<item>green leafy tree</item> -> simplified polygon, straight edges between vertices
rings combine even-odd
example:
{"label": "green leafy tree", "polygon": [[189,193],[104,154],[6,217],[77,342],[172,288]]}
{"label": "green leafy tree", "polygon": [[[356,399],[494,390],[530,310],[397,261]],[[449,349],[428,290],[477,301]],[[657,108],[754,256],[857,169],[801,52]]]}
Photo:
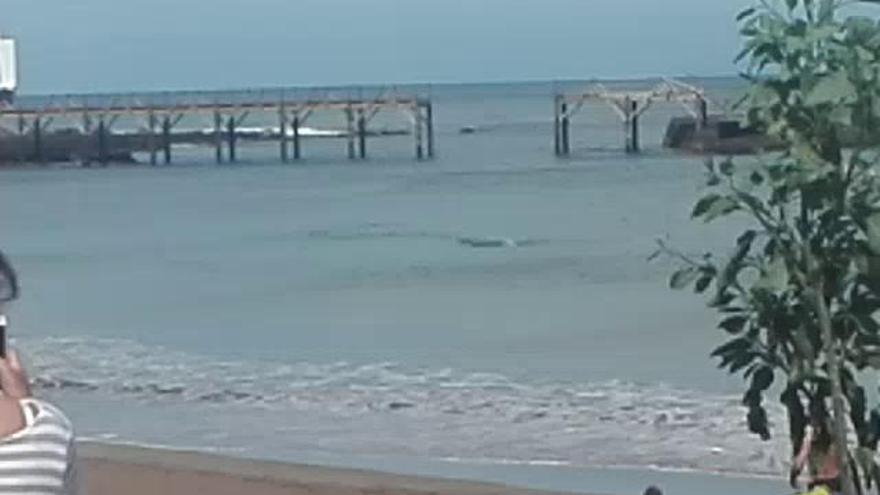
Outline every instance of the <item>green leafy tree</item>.
{"label": "green leafy tree", "polygon": [[790,442],[795,453],[801,448],[809,421],[824,421],[832,434],[844,473],[843,486],[847,494],[880,481],[880,469],[874,461],[880,423],[880,409],[869,410],[860,371],[880,368],[880,209],[880,179],[877,174],[880,110],[880,26],[865,2],[829,0],[764,1],[738,16],[745,45],[738,59],[744,66],[750,89],[741,104],[752,125],[784,144],[784,151],[753,159],[707,163],[708,194],[696,203],[692,217],[708,222],[739,216],[747,220],[728,257],[710,253],[694,259],[661,245],[662,250],[679,258],[683,265],[671,278],[671,287],[710,295],[710,306],[720,314],[720,326],[730,338],[712,354],[728,372],[742,374],[749,384],[743,398],[750,431],[768,440],[771,433],[764,402],[769,391],[778,389],[788,414]]}

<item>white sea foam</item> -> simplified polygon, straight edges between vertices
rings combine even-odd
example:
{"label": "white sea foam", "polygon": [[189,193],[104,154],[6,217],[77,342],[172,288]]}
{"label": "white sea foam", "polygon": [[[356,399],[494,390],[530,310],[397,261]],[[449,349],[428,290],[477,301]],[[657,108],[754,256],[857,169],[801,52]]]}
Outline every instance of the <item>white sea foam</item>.
{"label": "white sea foam", "polygon": [[[280,127],[257,127],[253,126],[247,127],[236,127],[236,134],[245,137],[263,137],[267,138],[272,137],[279,136],[281,133]],[[323,129],[311,127],[299,127],[299,135],[303,137],[342,137],[347,134],[345,130],[327,129]],[[214,128],[204,128],[199,131],[204,135],[214,135],[216,131]],[[293,128],[286,128],[286,135],[292,138],[295,134]],[[225,127],[222,132],[226,132]]]}
{"label": "white sea foam", "polygon": [[[346,363],[278,363],[222,361],[125,341],[61,338],[21,341],[21,345],[33,358],[36,385],[47,394],[99,394],[121,400],[188,408],[194,411],[224,405],[224,413],[233,416],[212,430],[208,416],[195,437],[170,438],[166,441],[208,445],[223,432],[224,448],[245,447],[250,440],[229,435],[228,422],[240,422],[253,435],[251,414],[258,410],[264,417],[264,442],[275,445],[279,451],[292,445],[329,452],[375,454],[391,453],[443,459],[491,459],[511,463],[589,466],[637,466],[661,469],[777,475],[784,469],[786,454],[782,443],[764,443],[747,433],[739,398],[678,389],[660,384],[644,385],[623,382],[530,384],[513,381],[502,375],[451,370],[409,370],[389,361],[362,365]],[[784,427],[780,409],[772,408],[771,417],[779,428]]]}

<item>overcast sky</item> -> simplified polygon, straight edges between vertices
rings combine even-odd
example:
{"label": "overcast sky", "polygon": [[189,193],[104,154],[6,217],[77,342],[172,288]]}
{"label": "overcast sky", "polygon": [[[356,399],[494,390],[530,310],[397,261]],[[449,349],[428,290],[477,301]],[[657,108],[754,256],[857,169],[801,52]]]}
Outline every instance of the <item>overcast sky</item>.
{"label": "overcast sky", "polygon": [[738,41],[733,17],[749,0],[1,0],[0,32],[19,38],[22,93],[219,88],[399,82],[462,82],[607,78],[664,75],[733,75],[732,59],[737,51]]}

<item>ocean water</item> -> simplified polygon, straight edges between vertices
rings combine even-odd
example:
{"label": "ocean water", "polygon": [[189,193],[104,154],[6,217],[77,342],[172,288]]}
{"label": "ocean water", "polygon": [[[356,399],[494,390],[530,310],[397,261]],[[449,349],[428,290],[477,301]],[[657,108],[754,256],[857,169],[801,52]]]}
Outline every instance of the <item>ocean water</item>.
{"label": "ocean water", "polygon": [[[647,261],[659,237],[692,251],[727,247],[737,229],[689,222],[689,210],[702,185],[701,159],[664,151],[660,144],[667,120],[684,112],[674,105],[658,105],[643,117],[643,154],[622,154],[622,125],[611,109],[588,104],[573,121],[573,157],[559,160],[552,155],[552,83],[434,87],[438,158],[415,163],[411,136],[371,139],[369,161],[348,162],[342,139],[307,139],[302,163],[278,165],[276,144],[245,144],[238,165],[213,166],[211,149],[178,148],[173,167],[122,166],[105,169],[10,169],[0,171],[0,242],[22,273],[24,297],[11,308],[15,343],[26,353],[40,392],[67,408],[84,438],[205,450],[242,456],[460,475],[566,489],[597,468],[612,467],[643,472],[640,478],[605,476],[599,486],[612,493],[633,491],[624,479],[651,479],[651,470],[779,477],[788,455],[782,442],[762,442],[747,434],[739,401],[740,381],[717,372],[708,354],[723,339],[700,298],[666,289],[671,263]],[[718,100],[733,98],[738,88],[732,80],[701,81]],[[376,122],[387,128],[406,127],[404,116],[384,115]],[[319,115],[311,126],[332,130],[341,120]],[[497,240],[496,247],[479,247],[465,240]],[[476,134],[460,134],[463,126],[474,126]]]}

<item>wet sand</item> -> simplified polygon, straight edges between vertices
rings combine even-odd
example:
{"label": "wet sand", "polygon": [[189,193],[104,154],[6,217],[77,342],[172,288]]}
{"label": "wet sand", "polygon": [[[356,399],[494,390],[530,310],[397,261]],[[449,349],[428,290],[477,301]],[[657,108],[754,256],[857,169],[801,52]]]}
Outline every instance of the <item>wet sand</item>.
{"label": "wet sand", "polygon": [[406,476],[366,471],[236,459],[197,453],[96,444],[83,444],[80,448],[80,458],[82,469],[82,493],[89,495],[188,495],[201,494],[224,495],[437,495],[554,495],[554,493],[509,487],[503,485],[422,477]]}

